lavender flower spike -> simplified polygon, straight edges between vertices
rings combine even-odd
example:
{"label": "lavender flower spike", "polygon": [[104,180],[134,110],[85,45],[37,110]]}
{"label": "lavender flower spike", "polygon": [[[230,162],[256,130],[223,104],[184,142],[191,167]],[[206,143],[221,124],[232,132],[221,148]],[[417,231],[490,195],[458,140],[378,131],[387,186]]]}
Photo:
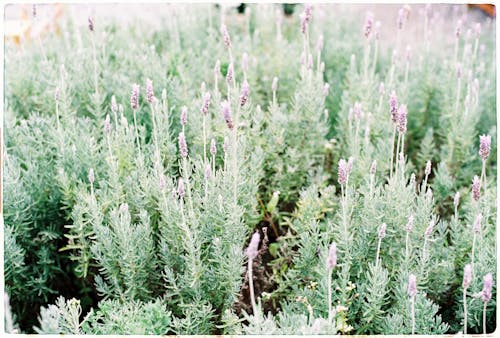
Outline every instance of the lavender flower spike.
{"label": "lavender flower spike", "polygon": [[95,179],[94,175],[94,171],[93,168],[90,168],[88,174],[88,179],[91,184],[93,184]]}
{"label": "lavender flower spike", "polygon": [[229,34],[227,28],[225,24],[222,24],[221,27],[221,31],[223,38],[224,43],[226,47],[230,48],[231,46],[231,42]]}
{"label": "lavender flower spike", "polygon": [[205,115],[209,113],[208,112],[211,100],[211,96],[209,92],[205,92],[203,96],[203,103],[201,109],[200,108],[201,112]]}
{"label": "lavender flower spike", "polygon": [[457,191],[454,197],[454,205],[457,209],[458,208],[460,197],[460,193]]}
{"label": "lavender flower spike", "polygon": [[188,150],[185,137],[184,132],[180,132],[179,135],[178,140],[179,138],[179,147],[180,153],[183,158],[186,158],[188,154]]}
{"label": "lavender flower spike", "polygon": [[246,103],[247,102],[250,90],[250,87],[247,81],[244,81],[244,83],[242,85],[240,96],[240,106],[243,107]]}
{"label": "lavender flower spike", "polygon": [[59,102],[60,91],[59,87],[56,87],[54,97],[55,97],[55,101],[58,102]]}
{"label": "lavender flower spike", "polygon": [[424,235],[426,238],[430,237],[433,231],[434,225],[434,220],[431,220],[428,227],[426,229],[424,233]]}
{"label": "lavender flower spike", "polygon": [[185,126],[187,124],[187,120],[188,108],[185,106],[184,105],[181,109],[180,121],[182,126]]}
{"label": "lavender flower spike", "polygon": [[381,240],[382,239],[386,236],[386,231],[387,225],[388,224],[384,223],[379,227],[378,236]]}
{"label": "lavender flower spike", "polygon": [[154,100],[154,96],[153,81],[148,78],[146,81],[146,94],[148,103],[152,104]]}
{"label": "lavender flower spike", "polygon": [[108,135],[110,133],[111,127],[110,122],[110,118],[109,114],[107,114],[105,120],[105,125],[104,129],[106,134]]}
{"label": "lavender flower spike", "polygon": [[467,264],[464,268],[463,282],[462,285],[464,289],[466,289],[470,286],[472,279],[472,269],[471,264]]}
{"label": "lavender flower spike", "polygon": [[476,217],[473,227],[473,229],[474,233],[478,234],[479,233],[481,229],[482,215],[480,212]]}
{"label": "lavender flower spike", "polygon": [[88,26],[90,31],[93,32],[94,32],[94,21],[93,17],[89,16],[88,19]]}
{"label": "lavender flower spike", "polygon": [[274,77],[272,83],[272,91],[275,92],[277,91],[278,87],[278,78],[276,77]]}
{"label": "lavender flower spike", "polygon": [[406,133],[407,129],[407,109],[406,105],[401,105],[398,110],[398,129],[399,133],[404,134]]}
{"label": "lavender flower spike", "polygon": [[426,176],[430,175],[431,171],[432,164],[430,160],[428,160],[426,164],[425,170],[425,174]]}
{"label": "lavender flower spike", "polygon": [[346,184],[349,172],[348,169],[348,163],[344,160],[346,159],[341,159],[338,164],[338,183],[342,185],[345,184]]}
{"label": "lavender flower spike", "polygon": [[312,5],[310,4],[305,4],[304,7],[305,20],[309,23],[311,21],[312,17]]}
{"label": "lavender flower spike", "polygon": [[377,166],[377,162],[378,161],[374,160],[371,165],[370,170],[370,175],[375,175]]}
{"label": "lavender flower spike", "polygon": [[304,35],[306,33],[307,29],[308,21],[307,23],[307,18],[305,13],[301,13],[299,17],[300,17],[301,27],[301,31]]}
{"label": "lavender flower spike", "polygon": [[374,18],[373,17],[373,13],[367,11],[366,16],[364,30],[364,34],[365,38],[369,38],[373,28],[373,22]]}
{"label": "lavender flower spike", "polygon": [[113,95],[111,99],[111,109],[113,113],[117,113],[118,109],[118,107],[115,96]]}
{"label": "lavender flower spike", "polygon": [[398,119],[398,104],[397,97],[395,91],[392,91],[391,95],[390,96],[389,103],[390,107],[391,119],[393,123],[397,123]]}
{"label": "lavender flower spike", "polygon": [[234,68],[232,63],[230,63],[227,70],[226,76],[226,80],[228,84],[230,84],[233,78]]}
{"label": "lavender flower spike", "polygon": [[178,195],[181,199],[183,199],[185,194],[184,183],[182,178],[179,178],[178,181],[178,187],[177,191]]}
{"label": "lavender flower spike", "polygon": [[209,164],[206,164],[205,169],[205,179],[208,180],[209,180],[212,175],[212,173],[211,168]]}
{"label": "lavender flower spike", "polygon": [[491,273],[489,273],[484,276],[483,281],[483,288],[481,294],[483,303],[484,302],[488,302],[491,300],[492,294],[493,278]]}
{"label": "lavender flower spike", "polygon": [[246,250],[246,255],[252,260],[257,257],[258,253],[258,248],[260,240],[260,234],[257,230],[252,236],[250,243]]}
{"label": "lavender flower spike", "polygon": [[406,230],[408,233],[412,231],[413,226],[414,222],[414,217],[415,216],[411,215],[408,217],[408,221],[406,225]]}
{"label": "lavender flower spike", "polygon": [[234,126],[233,123],[231,116],[231,111],[229,102],[226,100],[221,103],[222,114],[225,121],[228,127],[228,128],[232,130]]}
{"label": "lavender flower spike", "polygon": [[489,157],[491,145],[491,136],[489,135],[481,135],[480,138],[480,143],[479,154],[483,161],[487,161],[485,160]]}
{"label": "lavender flower spike", "polygon": [[332,243],[331,243],[327,260],[327,268],[328,270],[332,270],[337,264],[337,246],[335,242],[334,242]]}
{"label": "lavender flower spike", "polygon": [[139,88],[140,88],[138,84],[133,84],[132,89],[132,91],[130,101],[132,110],[136,111],[138,109],[139,105]]}
{"label": "lavender flower spike", "polygon": [[476,174],[473,179],[472,188],[472,192],[473,198],[475,201],[479,201],[480,197],[480,188],[481,184],[478,176]]}
{"label": "lavender flower spike", "polygon": [[416,295],[417,291],[416,281],[416,277],[414,274],[410,274],[409,276],[408,289],[408,293],[410,297],[414,297]]}
{"label": "lavender flower spike", "polygon": [[211,141],[210,148],[210,152],[212,156],[215,156],[217,152],[216,142],[215,139],[212,139]]}

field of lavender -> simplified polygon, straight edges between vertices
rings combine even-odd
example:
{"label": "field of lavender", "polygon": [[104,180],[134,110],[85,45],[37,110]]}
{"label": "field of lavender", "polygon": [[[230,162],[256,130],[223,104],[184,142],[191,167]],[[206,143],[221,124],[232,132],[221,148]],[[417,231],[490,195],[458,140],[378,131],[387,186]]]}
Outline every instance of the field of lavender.
{"label": "field of lavender", "polygon": [[393,334],[492,333],[496,328],[496,209],[497,165],[495,20],[461,5],[311,5],[253,4],[249,6],[158,4],[147,7],[166,16],[157,21],[118,21],[99,15],[62,18],[60,34],[46,35],[19,46],[6,42],[3,184],[5,301],[5,327],[7,332],[66,334]]}

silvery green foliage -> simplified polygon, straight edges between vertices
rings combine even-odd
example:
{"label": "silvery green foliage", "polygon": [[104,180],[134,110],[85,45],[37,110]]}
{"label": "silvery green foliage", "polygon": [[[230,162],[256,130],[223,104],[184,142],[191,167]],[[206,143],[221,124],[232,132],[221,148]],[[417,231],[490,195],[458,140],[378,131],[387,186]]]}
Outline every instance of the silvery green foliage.
{"label": "silvery green foliage", "polygon": [[[296,4],[294,16],[284,19],[272,4],[249,5],[251,11],[237,17],[209,5],[182,7],[155,29],[150,23],[123,26],[96,18],[93,32],[69,19],[63,24],[63,35],[43,38],[43,54],[38,43],[26,44],[22,53],[6,45],[6,105],[4,165],[5,283],[13,311],[8,330],[60,334],[410,334],[412,329],[411,302],[407,292],[408,274],[416,274],[415,321],[417,334],[455,333],[463,329],[463,266],[474,260],[474,275],[466,297],[469,334],[482,332],[482,277],[496,267],[496,90],[493,28],[490,20],[484,23],[482,34],[476,36],[472,20],[466,24],[472,32],[455,40],[454,23],[462,14],[460,8],[451,15],[435,15],[425,7],[412,9],[411,24],[397,32],[393,16],[368,38],[361,33],[363,8],[314,4],[305,35],[301,33],[299,12],[308,8]],[[265,227],[271,235],[254,263],[257,309],[246,312],[247,263],[244,250],[252,233]],[[389,97],[393,89],[408,111],[402,162],[396,155],[391,168],[391,151],[398,138],[390,118]],[[471,177],[482,174],[478,135],[489,134],[493,140],[478,201],[471,199]],[[221,116],[221,101],[228,100],[237,130],[237,152],[234,158],[234,135]],[[495,329],[496,289],[486,309],[488,331]],[[347,181],[339,186],[337,162],[352,157]],[[224,15],[232,45],[230,54],[219,33],[220,17]],[[326,265],[330,243],[337,243],[337,266],[330,272]],[[473,224],[479,212],[484,216],[472,256]],[[137,111],[130,108],[130,94],[133,83],[140,85]],[[243,108],[238,106],[244,79],[250,84],[250,96]],[[184,159],[179,152],[178,133],[184,132],[189,155]],[[211,103],[205,118],[200,110],[205,92],[211,92]],[[235,82],[227,86],[224,78],[232,60]],[[332,279],[333,313],[328,314],[329,275]],[[147,102],[146,80],[152,79],[154,100]],[[216,141],[217,154],[204,153],[212,138]],[[185,194],[182,200],[177,193],[179,178],[183,178]],[[380,239],[377,232],[382,223],[388,224],[385,237]],[[453,197],[458,190],[462,199],[455,213]],[[271,86],[273,77],[279,78],[275,101]],[[187,125],[179,120],[184,105],[188,111]],[[325,44],[320,54],[315,42],[323,34]],[[406,43],[415,43],[408,58],[403,51]],[[415,218],[411,232],[405,231],[409,216]],[[248,56],[245,74],[240,60],[245,52]],[[427,161],[433,162],[430,175],[424,174]],[[225,137],[230,142],[227,154],[222,150]],[[462,75],[457,78],[456,63],[461,63]],[[372,161],[377,160],[377,170],[370,175]],[[434,226],[428,237],[424,234],[431,221]],[[116,98],[117,108],[111,108],[111,96]],[[436,5],[436,14],[448,10]],[[213,73],[217,59],[222,67]],[[331,88],[325,97],[325,83]]]}

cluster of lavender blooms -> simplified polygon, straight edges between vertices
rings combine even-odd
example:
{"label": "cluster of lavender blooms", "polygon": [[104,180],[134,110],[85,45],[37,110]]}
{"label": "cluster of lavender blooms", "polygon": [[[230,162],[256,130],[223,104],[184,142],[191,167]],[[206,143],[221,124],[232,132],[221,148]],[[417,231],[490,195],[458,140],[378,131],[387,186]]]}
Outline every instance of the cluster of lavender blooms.
{"label": "cluster of lavender blooms", "polygon": [[[488,72],[481,70],[481,28],[462,17],[456,26],[448,27],[426,7],[420,12],[404,5],[391,22],[377,22],[374,14],[368,11],[358,29],[343,30],[323,23],[330,6],[306,4],[292,19],[283,21],[281,12],[269,26],[269,14],[257,5],[236,23],[228,13],[215,16],[204,9],[205,20],[182,26],[193,16],[179,12],[168,31],[169,50],[166,59],[155,44],[150,51],[132,48],[126,59],[109,62],[101,45],[109,38],[89,16],[87,36],[75,31],[65,44],[91,43],[94,62],[94,89],[74,75],[75,63],[70,64],[71,78],[61,67],[50,93],[50,110],[56,117],[35,117],[8,125],[6,173],[6,286],[24,329],[29,324],[39,333],[72,334],[314,334],[436,334],[458,332],[488,333],[495,325],[495,189],[495,132],[473,119],[493,99],[486,97]],[[71,269],[75,289],[92,281],[89,296],[98,306],[89,312],[82,300],[59,298],[54,305],[45,306],[60,285],[55,280]],[[444,50],[430,48],[433,32],[446,26],[456,45],[456,58],[441,63]],[[111,70],[143,60],[140,79],[131,76],[106,87]],[[377,57],[391,26],[397,34],[391,63]],[[408,45],[408,30],[420,14],[424,33],[423,45]],[[207,39],[220,41],[190,55],[183,48],[200,39],[194,33],[207,30]],[[29,105],[18,101],[20,87],[12,86],[13,95],[7,92],[9,109],[22,109]],[[356,45],[339,48],[337,42],[348,35],[365,50],[360,59]],[[433,78],[433,71],[454,79],[449,89]],[[349,70],[336,68],[346,60],[343,48],[353,53]],[[214,69],[198,69],[200,54]],[[290,59],[277,49],[286,42],[290,47]],[[42,306],[39,315],[26,308],[35,303]],[[28,163],[42,158],[42,172]],[[441,93],[457,99],[450,104],[441,99]],[[463,165],[460,159],[473,152],[475,157]],[[158,97],[153,84],[166,84]],[[168,70],[167,78],[149,63]],[[83,95],[75,88],[84,88],[95,95]],[[193,84],[201,88],[193,99]],[[339,20],[341,28],[352,18]],[[38,266],[25,266],[36,258]],[[26,313],[40,322],[30,323]]]}

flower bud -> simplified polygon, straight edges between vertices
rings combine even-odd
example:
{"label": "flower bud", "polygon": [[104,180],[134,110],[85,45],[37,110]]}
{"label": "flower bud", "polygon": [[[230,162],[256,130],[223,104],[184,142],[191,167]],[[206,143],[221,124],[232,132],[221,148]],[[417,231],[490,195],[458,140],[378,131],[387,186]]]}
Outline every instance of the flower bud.
{"label": "flower bud", "polygon": [[377,162],[378,161],[374,160],[371,165],[370,170],[370,175],[373,175],[371,176],[375,175],[377,166]]}
{"label": "flower bud", "polygon": [[482,215],[480,212],[476,217],[473,227],[473,229],[474,233],[478,234],[479,233],[481,229]]}
{"label": "flower bud", "polygon": [[475,201],[479,201],[480,197],[480,190],[481,184],[478,176],[476,174],[473,179],[472,188],[472,192],[473,198]]}
{"label": "flower bud", "polygon": [[94,171],[93,168],[90,168],[88,174],[88,179],[91,184],[93,184],[95,179],[94,175]]}
{"label": "flower bud", "polygon": [[327,259],[327,268],[330,272],[337,264],[337,247],[335,242],[332,242],[329,249],[329,253]]}
{"label": "flower bud", "polygon": [[483,281],[483,288],[481,293],[482,301],[486,303],[490,301],[492,296],[493,277],[491,273],[489,273],[484,276]]}
{"label": "flower bud", "polygon": [[115,96],[113,95],[111,99],[111,109],[113,113],[117,113],[118,109],[118,108]]}
{"label": "flower bud", "polygon": [[240,106],[243,107],[246,103],[247,102],[250,90],[250,89],[249,85],[247,81],[244,81],[244,82],[242,85],[240,96]]}
{"label": "flower bud", "polygon": [[226,80],[229,85],[233,79],[234,71],[233,63],[230,63],[227,70],[226,76]]}
{"label": "flower bud", "polygon": [[211,141],[210,148],[210,152],[212,156],[215,156],[217,152],[216,143],[215,139],[212,139]]}
{"label": "flower bud", "polygon": [[132,110],[136,111],[138,109],[139,105],[139,85],[135,84],[133,84],[132,88],[132,92],[130,100]]}
{"label": "flower bud", "polygon": [[481,135],[480,137],[480,141],[479,154],[483,161],[487,161],[485,160],[489,157],[491,144],[491,136],[489,135]]}
{"label": "flower bud", "polygon": [[93,17],[89,16],[88,19],[88,27],[91,32],[94,32],[94,21]]}
{"label": "flower bud", "polygon": [[458,208],[459,205],[460,193],[457,191],[454,197],[454,204],[455,208]]}
{"label": "flower bud", "polygon": [[348,165],[345,159],[340,159],[339,163],[338,164],[338,183],[342,185],[346,183],[349,174],[348,169]]}
{"label": "flower bud", "polygon": [[203,103],[200,110],[201,110],[202,114],[206,115],[207,114],[208,114],[209,107],[211,100],[211,96],[209,92],[205,92],[203,96]]}
{"label": "flower bud", "polygon": [[179,138],[179,147],[180,153],[183,158],[186,158],[188,154],[188,150],[185,137],[184,132],[180,132],[179,135],[178,140]]}
{"label": "flower bud", "polygon": [[106,135],[109,135],[111,127],[110,122],[110,118],[109,114],[107,114],[105,120],[104,128]]}
{"label": "flower bud", "polygon": [[180,121],[182,126],[185,126],[187,124],[187,120],[188,108],[185,106],[184,105],[181,109]]}
{"label": "flower bud", "polygon": [[221,33],[223,38],[224,44],[227,48],[230,48],[231,46],[231,41],[227,28],[225,24],[222,24],[221,27]]}
{"label": "flower bud", "polygon": [[250,243],[246,250],[246,254],[248,257],[248,258],[252,260],[257,257],[258,253],[258,248],[260,240],[260,234],[257,230],[252,236]]}
{"label": "flower bud", "polygon": [[379,228],[378,232],[378,236],[381,240],[382,239],[386,236],[386,230],[387,226],[386,223],[383,223]]}
{"label": "flower bud", "polygon": [[229,102],[226,100],[221,103],[221,105],[222,115],[226,123],[228,128],[232,130],[234,126],[233,123],[231,115],[231,111]]}
{"label": "flower bud", "polygon": [[148,103],[153,103],[154,96],[153,83],[151,79],[150,81],[149,77],[146,81],[146,94]]}
{"label": "flower bud", "polygon": [[428,227],[426,229],[424,233],[424,236],[427,238],[431,236],[433,231],[434,225],[434,220],[431,220]]}
{"label": "flower bud", "polygon": [[472,268],[470,264],[466,264],[464,268],[463,282],[462,285],[464,289],[466,289],[470,286],[472,279]]}
{"label": "flower bud", "polygon": [[431,171],[432,164],[430,160],[428,160],[426,164],[425,171],[425,175],[428,176],[430,175]]}
{"label": "flower bud", "polygon": [[416,281],[416,277],[414,274],[410,274],[409,276],[408,289],[408,293],[410,297],[414,297],[416,295],[417,291]]}

